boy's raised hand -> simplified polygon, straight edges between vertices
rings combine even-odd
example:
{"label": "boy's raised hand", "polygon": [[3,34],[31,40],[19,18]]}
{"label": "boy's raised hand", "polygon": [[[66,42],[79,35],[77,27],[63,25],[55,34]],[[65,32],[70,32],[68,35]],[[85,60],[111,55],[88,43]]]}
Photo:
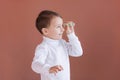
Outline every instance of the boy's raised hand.
{"label": "boy's raised hand", "polygon": [[57,66],[54,66],[49,69],[49,73],[53,73],[55,75],[60,71],[64,70],[62,69],[64,68],[60,65],[55,65]]}
{"label": "boy's raised hand", "polygon": [[63,25],[65,28],[67,34],[73,33],[74,31],[74,29],[75,23],[71,21],[67,21],[69,22],[64,23],[64,25]]}

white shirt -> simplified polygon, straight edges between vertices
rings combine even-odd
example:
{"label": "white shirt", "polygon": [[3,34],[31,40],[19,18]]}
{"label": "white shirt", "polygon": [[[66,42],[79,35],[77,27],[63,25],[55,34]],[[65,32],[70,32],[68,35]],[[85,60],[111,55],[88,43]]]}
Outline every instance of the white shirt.
{"label": "white shirt", "polygon": [[[62,39],[60,40],[55,40],[45,37],[43,37],[43,39],[42,43],[37,46],[35,51],[35,55],[31,66],[34,72],[35,71],[37,74],[38,72],[41,76],[41,80],[70,80],[70,70],[69,59],[69,55],[71,56],[78,57],[76,56],[81,56],[83,53],[81,45],[79,39],[78,41],[78,37],[73,33],[72,33],[68,35],[69,42],[66,42],[66,41]],[[51,73],[49,73],[49,68],[57,65],[61,65],[63,68],[63,70],[58,72],[56,75],[55,75]]]}

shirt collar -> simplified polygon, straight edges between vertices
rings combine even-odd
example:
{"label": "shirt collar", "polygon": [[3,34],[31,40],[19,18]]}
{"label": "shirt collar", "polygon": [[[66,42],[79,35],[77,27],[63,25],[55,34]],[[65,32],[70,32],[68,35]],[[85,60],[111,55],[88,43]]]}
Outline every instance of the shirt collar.
{"label": "shirt collar", "polygon": [[49,44],[52,45],[58,45],[60,41],[61,40],[56,40],[43,36],[43,40]]}

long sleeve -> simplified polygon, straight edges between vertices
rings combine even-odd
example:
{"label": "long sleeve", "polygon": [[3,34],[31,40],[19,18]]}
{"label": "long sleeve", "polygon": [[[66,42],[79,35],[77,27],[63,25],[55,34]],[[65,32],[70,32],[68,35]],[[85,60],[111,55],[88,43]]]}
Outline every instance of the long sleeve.
{"label": "long sleeve", "polygon": [[78,57],[76,56],[81,56],[83,53],[82,47],[80,42],[78,38],[75,34],[74,32],[72,33],[68,35],[67,34],[69,41],[67,44],[67,47],[69,55],[71,56]]}
{"label": "long sleeve", "polygon": [[45,63],[45,61],[47,57],[47,52],[46,48],[39,45],[39,47],[38,45],[35,51],[35,55],[33,59],[32,65],[31,66],[33,71],[37,73],[46,74],[46,75],[50,73],[48,72],[49,70],[50,65],[49,67],[49,65]]}

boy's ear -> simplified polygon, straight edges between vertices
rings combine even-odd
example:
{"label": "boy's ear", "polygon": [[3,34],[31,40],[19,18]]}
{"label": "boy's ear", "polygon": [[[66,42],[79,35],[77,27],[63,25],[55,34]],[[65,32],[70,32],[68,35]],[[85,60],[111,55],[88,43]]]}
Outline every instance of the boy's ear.
{"label": "boy's ear", "polygon": [[42,28],[42,31],[44,35],[47,35],[48,33],[48,29],[46,28]]}

